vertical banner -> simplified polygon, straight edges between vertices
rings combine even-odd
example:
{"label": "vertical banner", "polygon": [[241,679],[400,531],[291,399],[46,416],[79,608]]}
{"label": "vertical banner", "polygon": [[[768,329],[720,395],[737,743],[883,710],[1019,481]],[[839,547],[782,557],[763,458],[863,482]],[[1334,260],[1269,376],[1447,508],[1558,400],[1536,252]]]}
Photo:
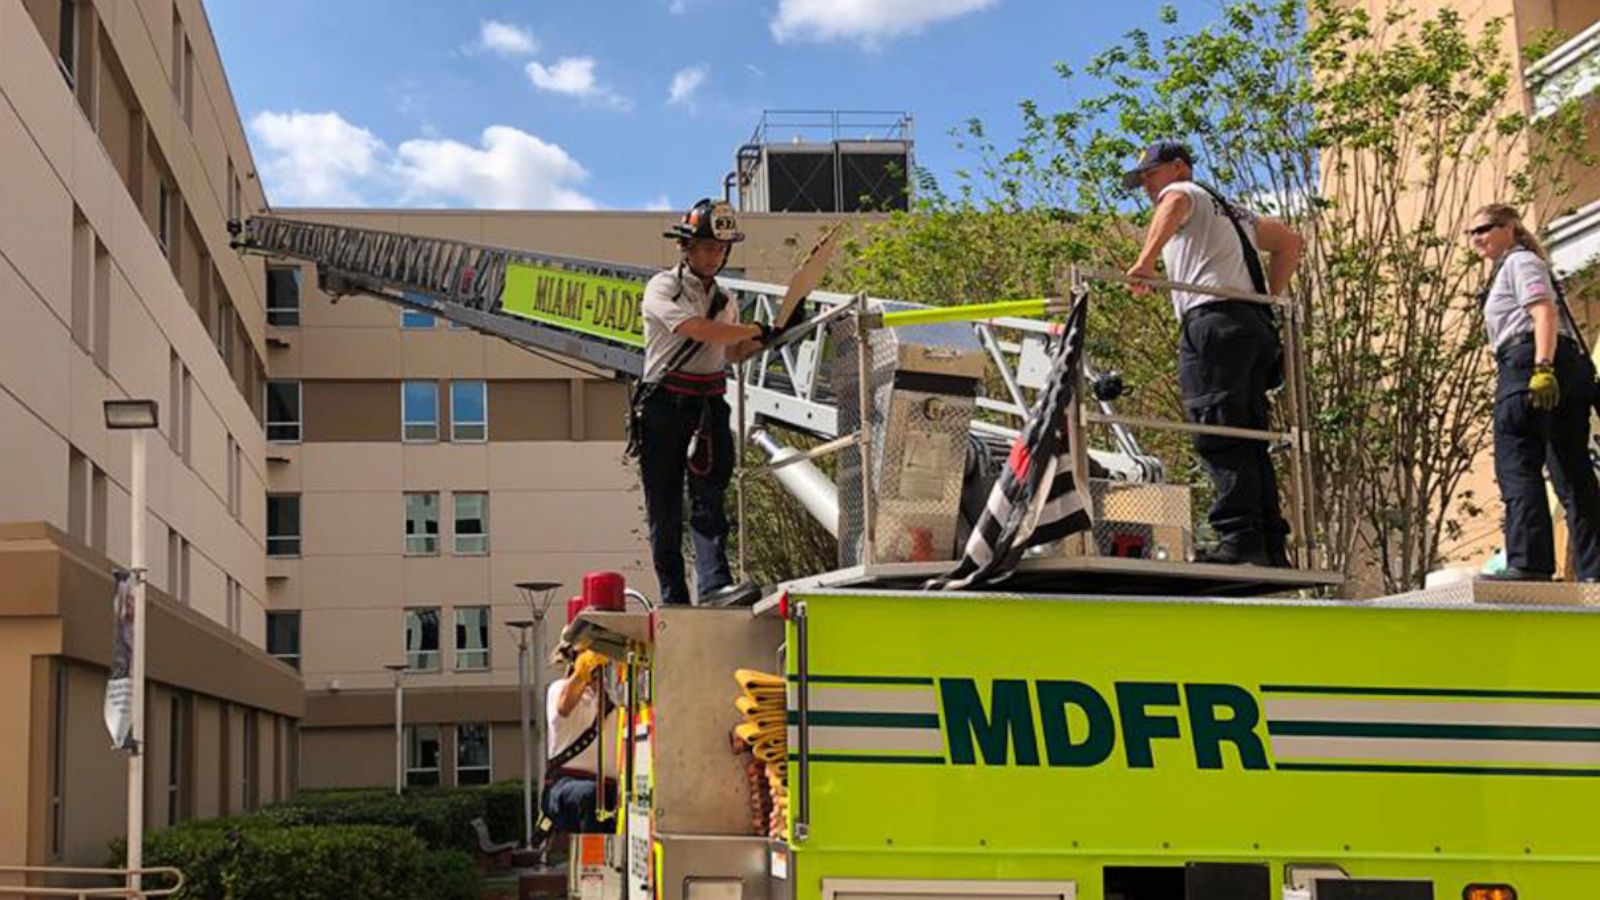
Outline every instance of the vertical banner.
{"label": "vertical banner", "polygon": [[115,573],[115,589],[113,599],[113,653],[109,680],[107,684],[104,711],[105,722],[112,739],[114,750],[136,751],[131,737],[133,697],[131,673],[133,660],[133,638],[135,607],[133,591],[134,572],[118,569]]}

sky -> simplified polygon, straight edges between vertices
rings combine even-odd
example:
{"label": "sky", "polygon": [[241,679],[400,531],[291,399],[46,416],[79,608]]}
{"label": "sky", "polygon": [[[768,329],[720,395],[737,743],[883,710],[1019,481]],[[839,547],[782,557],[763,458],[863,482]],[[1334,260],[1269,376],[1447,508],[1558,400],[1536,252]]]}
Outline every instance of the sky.
{"label": "sky", "polygon": [[[1017,132],[1017,103],[1031,97],[1050,110],[1067,105],[1073,88],[1054,73],[1057,61],[1079,66],[1131,28],[1155,26],[1160,0],[537,0],[212,0],[207,11],[270,203],[276,206],[452,207],[534,209],[679,209],[720,190],[738,147],[749,139],[766,109],[903,111],[913,116],[916,161],[950,188],[955,170],[975,163],[949,133],[975,116],[1003,141]],[[1217,0],[1182,0],[1177,4],[1189,25],[1215,14]]]}

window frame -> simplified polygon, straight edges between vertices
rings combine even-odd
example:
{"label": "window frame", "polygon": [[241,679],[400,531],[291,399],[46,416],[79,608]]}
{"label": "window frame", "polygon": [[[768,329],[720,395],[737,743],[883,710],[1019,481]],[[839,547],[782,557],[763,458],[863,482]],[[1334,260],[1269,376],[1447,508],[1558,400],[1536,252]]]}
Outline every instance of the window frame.
{"label": "window frame", "polygon": [[[438,381],[429,379],[406,379],[401,381],[401,433],[402,443],[417,444],[438,443],[440,439],[440,425],[441,399]],[[408,389],[414,385],[427,385],[432,387],[432,421],[412,420],[408,399]],[[420,436],[413,436],[412,428],[423,429],[431,429],[431,437]]]}
{"label": "window frame", "polygon": [[[485,443],[488,439],[488,412],[487,379],[462,379],[450,381],[450,442],[455,443]],[[468,388],[477,387],[478,403],[481,414],[476,420],[465,420],[457,413],[461,406],[457,398],[457,388]],[[476,433],[462,434],[463,429],[476,429]]]}
{"label": "window frame", "polygon": [[176,188],[164,173],[158,176],[158,217],[156,238],[161,251],[170,258],[177,249],[174,234],[176,227],[176,203],[177,193]]}
{"label": "window frame", "polygon": [[[302,554],[303,536],[303,510],[301,494],[297,492],[268,492],[266,496],[266,545],[268,558],[300,558]],[[283,501],[291,499],[294,504],[294,534],[275,534],[272,529],[274,524],[274,517],[273,513],[274,501]],[[289,549],[275,550],[275,543],[281,547],[292,540],[292,553]]]}
{"label": "window frame", "polygon": [[[492,782],[493,762],[493,730],[488,722],[456,723],[455,730],[455,782],[456,786],[467,785],[486,785]],[[467,744],[463,739],[463,732],[468,729],[481,729],[482,734],[483,760],[481,764],[463,767],[462,753]],[[463,779],[463,772],[482,773],[481,781],[475,777],[470,781]]]}
{"label": "window frame", "polygon": [[[407,491],[403,493],[404,556],[440,556],[442,503],[441,493],[437,491]],[[423,530],[414,535],[412,532],[411,497],[434,497],[434,527],[431,533],[425,530],[425,518]],[[422,542],[414,546],[414,541]]]}
{"label": "window frame", "polygon": [[77,69],[80,53],[78,42],[78,0],[61,0],[58,12],[58,37],[55,57],[60,70],[70,86],[77,89]]}
{"label": "window frame", "polygon": [[[405,746],[404,767],[404,782],[406,787],[439,787],[442,783],[442,727],[437,724],[420,723],[405,725],[404,742]],[[420,765],[421,743],[424,734],[430,730],[432,734],[434,760],[431,768]],[[423,777],[414,779],[414,775]]]}
{"label": "window frame", "polygon": [[[406,659],[406,672],[425,673],[442,671],[442,637],[440,633],[442,620],[441,608],[436,606],[421,606],[403,608],[403,648]],[[434,621],[434,647],[430,650],[424,647],[426,632],[425,615],[432,612]],[[418,649],[412,649],[410,635],[414,617],[416,621],[419,636]]]}
{"label": "window frame", "polygon": [[[268,654],[290,666],[297,671],[301,670],[302,646],[301,630],[303,622],[302,610],[270,610],[265,613],[265,634],[264,645]],[[292,653],[282,648],[274,649],[275,621],[292,622]]]}
{"label": "window frame", "polygon": [[[490,552],[489,525],[490,508],[489,493],[485,491],[460,491],[452,493],[452,554],[459,556],[487,556]],[[463,535],[461,530],[462,516],[460,506],[461,498],[481,497],[481,504],[478,516],[480,531]],[[463,538],[472,542],[464,547]]]}
{"label": "window frame", "polygon": [[[265,267],[266,287],[266,310],[267,324],[276,327],[300,327],[300,322],[303,285],[303,275],[301,267],[293,265],[269,265]],[[273,288],[275,275],[280,275],[288,272],[292,277],[294,286],[292,307],[276,305],[281,298]],[[274,315],[286,314],[282,320],[275,320]]]}
{"label": "window frame", "polygon": [[[487,605],[453,607],[453,616],[454,670],[460,672],[477,672],[488,671],[492,668],[490,640],[492,618],[491,607]],[[481,633],[483,647],[464,647],[462,637],[471,626],[461,620],[465,613],[482,613]],[[478,663],[468,664],[463,661],[470,654],[474,660],[481,659]]]}
{"label": "window frame", "polygon": [[[299,379],[268,379],[263,386],[263,428],[268,442],[282,444],[298,444],[303,441],[304,431],[303,422],[304,418],[303,381]],[[271,394],[274,385],[290,385],[294,385],[294,401],[296,416],[294,420],[276,420],[272,419]],[[277,429],[293,429],[293,437],[288,437],[285,431],[275,438],[272,430]]]}

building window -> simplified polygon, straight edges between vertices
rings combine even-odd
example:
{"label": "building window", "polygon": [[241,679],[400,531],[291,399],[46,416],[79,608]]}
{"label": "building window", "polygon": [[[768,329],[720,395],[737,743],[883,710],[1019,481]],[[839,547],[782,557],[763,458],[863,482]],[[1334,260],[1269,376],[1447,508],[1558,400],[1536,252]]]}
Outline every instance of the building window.
{"label": "building window", "polygon": [[296,669],[300,670],[300,639],[301,613],[298,609],[291,611],[266,612],[266,646],[269,654]]}
{"label": "building window", "polygon": [[457,785],[483,785],[489,783],[491,770],[490,731],[486,722],[457,725],[456,779]]}
{"label": "building window", "polygon": [[190,42],[185,38],[183,45],[182,75],[184,86],[182,98],[182,110],[185,123],[192,129],[195,88],[195,56]]}
{"label": "building window", "polygon": [[53,664],[51,721],[52,735],[52,773],[50,803],[50,836],[51,856],[58,860],[64,856],[66,835],[65,806],[65,783],[67,779],[68,701],[68,667],[64,660],[57,658]]}
{"label": "building window", "polygon": [[242,627],[242,585],[230,576],[225,579],[225,589],[227,624],[228,629],[235,634],[241,633]]}
{"label": "building window", "polygon": [[298,443],[302,438],[302,382],[295,380],[268,380],[265,389],[266,425],[266,436],[269,441],[284,443]]}
{"label": "building window", "polygon": [[299,267],[271,266],[267,268],[267,305],[266,312],[268,324],[278,326],[298,326],[300,322],[301,275]]}
{"label": "building window", "polygon": [[436,555],[439,551],[439,494],[435,492],[407,492],[405,496],[406,525],[405,530],[405,551],[407,555]]}
{"label": "building window", "polygon": [[267,550],[270,557],[298,557],[301,553],[301,497],[297,494],[268,494],[267,499]]}
{"label": "building window", "polygon": [[410,309],[402,309],[401,324],[403,329],[433,329],[435,320],[434,316],[428,313]]}
{"label": "building window", "polygon": [[402,434],[404,442],[437,442],[439,435],[439,398],[438,383],[434,381],[403,381],[402,386],[403,428]]}
{"label": "building window", "polygon": [[405,727],[406,736],[405,779],[407,787],[433,787],[439,785],[440,729],[438,725],[414,725]]}
{"label": "building window", "polygon": [[167,825],[177,824],[188,817],[187,792],[186,788],[188,765],[191,752],[190,696],[182,692],[174,692],[170,697],[167,790]]}
{"label": "building window", "polygon": [[485,670],[489,668],[489,648],[488,644],[490,609],[486,606],[471,607],[456,607],[455,612],[455,667],[459,670]]}
{"label": "building window", "polygon": [[240,517],[242,501],[242,453],[238,442],[228,433],[226,442],[227,468],[227,508],[230,515],[236,520]]}
{"label": "building window", "polygon": [[225,368],[231,371],[233,366],[233,347],[236,317],[231,299],[227,296],[225,287],[219,281],[218,288],[218,312],[214,335],[214,341]]}
{"label": "building window", "polygon": [[480,555],[488,553],[488,494],[480,492],[460,492],[453,494],[454,514],[454,553],[461,555]]}
{"label": "building window", "polygon": [[457,442],[481,442],[486,440],[487,426],[486,382],[481,380],[451,381],[450,409],[451,415],[451,440]]}
{"label": "building window", "polygon": [[405,611],[405,626],[406,660],[408,669],[422,671],[436,671],[440,668],[439,608],[412,608]]}
{"label": "building window", "polygon": [[244,712],[243,745],[244,762],[242,767],[241,792],[245,811],[253,813],[259,806],[259,768],[260,762],[259,719],[257,710],[249,709]]}
{"label": "building window", "polygon": [[176,191],[163,176],[159,184],[157,241],[162,251],[170,257],[174,255],[176,250],[174,235],[176,221]]}
{"label": "building window", "polygon": [[76,83],[77,31],[77,0],[60,0],[60,25],[58,39],[58,61],[62,72],[71,86]]}

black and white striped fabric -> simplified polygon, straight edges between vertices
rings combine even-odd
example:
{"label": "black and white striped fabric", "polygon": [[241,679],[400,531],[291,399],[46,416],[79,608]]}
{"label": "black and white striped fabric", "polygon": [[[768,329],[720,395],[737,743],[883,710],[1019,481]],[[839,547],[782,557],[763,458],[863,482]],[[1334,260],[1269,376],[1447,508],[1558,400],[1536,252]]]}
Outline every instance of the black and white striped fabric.
{"label": "black and white striped fabric", "polygon": [[1075,401],[1076,373],[1080,370],[1087,308],[1087,293],[1076,294],[1054,354],[1050,377],[1036,400],[1025,429],[1012,444],[1009,457],[969,538],[961,560],[951,571],[926,583],[928,589],[957,590],[1003,580],[1015,570],[1025,550],[1090,528],[1092,520],[1074,475],[1073,449],[1068,438],[1067,414]]}

